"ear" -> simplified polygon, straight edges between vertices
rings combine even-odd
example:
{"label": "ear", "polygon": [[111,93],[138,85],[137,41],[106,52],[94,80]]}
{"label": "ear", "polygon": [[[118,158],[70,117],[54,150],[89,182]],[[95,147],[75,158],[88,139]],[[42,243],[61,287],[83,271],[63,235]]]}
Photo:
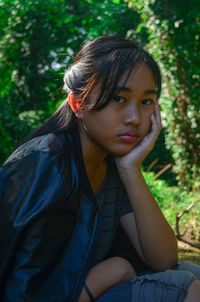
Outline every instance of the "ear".
{"label": "ear", "polygon": [[73,112],[77,115],[78,115],[78,114],[82,109],[82,101],[81,103],[80,99],[77,99],[74,93],[70,93],[68,97],[68,102]]}

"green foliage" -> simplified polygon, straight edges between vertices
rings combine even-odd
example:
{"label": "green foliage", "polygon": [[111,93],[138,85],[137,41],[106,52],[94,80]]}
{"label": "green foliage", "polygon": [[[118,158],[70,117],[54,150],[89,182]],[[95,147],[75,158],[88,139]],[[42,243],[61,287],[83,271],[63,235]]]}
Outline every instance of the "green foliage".
{"label": "green foliage", "polygon": [[64,71],[72,60],[79,49],[83,41],[98,36],[108,34],[116,34],[120,36],[125,36],[128,30],[138,24],[140,20],[140,16],[137,12],[131,11],[123,1],[101,1],[87,0],[85,1],[73,0],[66,1],[62,0],[2,0],[0,4],[0,109],[0,142],[1,152],[0,163],[2,163],[26,135],[40,123],[44,121],[56,108],[61,99],[65,97],[62,93],[62,80]]}
{"label": "green foliage", "polygon": [[0,117],[2,124],[0,129],[1,133],[1,141],[10,142],[5,149],[1,142],[1,163],[7,157],[32,128],[31,123],[26,123],[27,119],[20,119],[21,112],[32,110],[43,110],[42,122],[56,106],[52,104],[60,97],[61,78],[61,74],[56,72],[53,67],[56,63],[54,52],[60,52],[65,39],[63,26],[59,25],[60,21],[64,17],[63,10],[65,6],[65,1],[60,1],[60,3],[55,3],[55,1],[1,1],[1,8],[0,12],[1,16],[0,43],[0,52],[1,56],[0,65],[0,106],[1,108]]}
{"label": "green foliage", "polygon": [[169,0],[146,0],[140,1],[134,0],[130,0],[128,5],[138,11],[142,11],[141,16],[143,20],[137,30],[138,34],[142,28],[146,27],[148,31],[148,47],[150,51],[159,61],[163,71],[164,82],[164,96],[161,101],[163,112],[164,121],[168,132],[166,143],[168,149],[172,151],[175,165],[173,165],[177,178],[179,184],[189,190],[196,189],[200,184],[199,180],[200,174],[200,113],[199,96],[200,92],[199,79],[199,71],[200,67],[199,60],[199,39],[200,25],[199,0],[184,1],[180,0],[175,1]]}
{"label": "green foliage", "polygon": [[[163,213],[170,224],[175,230],[175,221],[176,213],[180,213],[184,210],[186,210],[191,203],[199,198],[198,192],[192,193],[188,193],[180,187],[174,186],[169,186],[166,181],[158,179],[155,180],[155,173],[151,172],[143,172],[144,177],[151,191],[158,203]],[[200,203],[199,201],[190,212],[182,217],[180,221],[180,228],[182,235],[195,240],[198,241],[200,240],[200,223],[198,218],[200,213]]]}
{"label": "green foliage", "polygon": [[[198,0],[179,0],[175,1],[169,0],[103,0],[47,0],[1,0],[0,5],[0,116],[0,150],[1,154],[0,163],[6,158],[26,135],[53,112],[60,101],[65,97],[62,93],[62,81],[64,70],[72,61],[83,41],[95,37],[108,34],[115,34],[126,37],[137,42],[151,52],[160,63],[163,71],[164,85],[164,91],[161,102],[166,141],[162,133],[156,147],[144,163],[144,168],[148,168],[152,161],[158,157],[160,162],[154,168],[157,173],[167,163],[172,163],[174,172],[180,185],[184,186],[186,190],[198,189],[200,182],[200,113],[198,101],[199,91],[199,63],[198,59],[200,23],[199,18]],[[163,176],[169,178],[169,183],[173,183],[173,176],[169,170]]]}
{"label": "green foliage", "polygon": [[[153,172],[143,172],[146,181],[151,191],[158,203],[164,213],[170,224],[174,226],[175,218],[174,213],[176,213],[180,207],[180,201],[182,201],[179,197],[179,189],[176,187],[168,186],[167,182],[159,179],[155,180],[155,173]],[[185,200],[184,203],[185,205]]]}
{"label": "green foliage", "polygon": [[[174,163],[171,151],[166,149],[166,129],[163,127],[153,149],[145,159],[142,164],[144,171],[153,171],[156,173],[158,173],[170,163],[173,167]],[[177,184],[175,177],[177,176],[172,172],[172,170],[170,166],[166,171],[161,174],[160,178],[165,180],[169,185],[173,185]]]}
{"label": "green foliage", "polygon": [[[154,149],[143,163],[143,168],[147,170],[153,160],[159,159],[153,169],[157,172],[167,164],[172,163],[174,171],[181,187],[170,187],[174,182],[173,174],[169,170],[162,175],[167,179],[167,184],[163,179],[155,180],[155,173],[143,173],[151,189],[169,222],[174,226],[175,220],[175,211],[179,212],[184,209],[197,197],[200,181],[200,107],[198,102],[199,90],[199,35],[200,29],[198,0],[106,0],[1,0],[0,5],[0,132],[0,165],[4,161],[26,135],[48,117],[56,108],[65,96],[62,93],[62,80],[64,71],[71,62],[85,40],[103,35],[114,34],[127,37],[150,51],[159,62],[163,71],[164,89],[161,100],[164,130],[162,131]],[[182,223],[183,231],[200,229],[199,223],[195,213],[199,214],[200,208],[198,204],[188,217],[184,216]],[[194,237],[198,238],[196,230]],[[186,191],[193,190],[191,194]]]}
{"label": "green foliage", "polygon": [[[173,111],[169,109],[169,104],[164,104],[169,113],[167,120],[169,132],[168,139],[168,147],[172,149],[176,164],[175,169],[179,183],[193,189],[197,182],[196,182],[200,175],[200,128],[199,123],[200,119],[199,102],[200,87],[198,82],[200,65],[198,55],[199,51],[199,40],[200,24],[199,19],[200,15],[198,10],[199,4],[196,0],[182,2],[180,0],[175,2],[167,1],[162,2],[157,0],[151,7],[154,14],[155,18],[160,20],[157,26],[161,33],[160,42],[162,46],[162,61],[164,65],[166,74],[165,75],[168,88],[168,95],[171,100]],[[195,182],[191,182],[192,178]]]}

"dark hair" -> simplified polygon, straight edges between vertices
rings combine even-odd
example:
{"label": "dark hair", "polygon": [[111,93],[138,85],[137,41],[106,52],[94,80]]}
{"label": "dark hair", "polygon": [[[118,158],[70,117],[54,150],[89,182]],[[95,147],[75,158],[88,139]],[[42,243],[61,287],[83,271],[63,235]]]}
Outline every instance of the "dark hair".
{"label": "dark hair", "polygon": [[[152,72],[155,79],[157,94],[157,98],[160,98],[161,88],[161,77],[160,70],[157,64],[150,54],[124,38],[113,36],[103,36],[92,41],[86,42],[76,56],[73,63],[65,73],[64,78],[64,91],[68,93],[73,92],[82,102],[86,101],[93,87],[98,83],[101,85],[100,94],[94,106],[89,110],[100,110],[106,106],[113,97],[116,92],[116,87],[121,76],[125,71],[129,71],[125,81],[126,82],[132,70],[137,62],[145,62]],[[76,118],[68,104],[66,99],[57,110],[46,122],[30,135],[28,139],[52,132],[53,133],[59,130],[65,129],[75,124]]]}

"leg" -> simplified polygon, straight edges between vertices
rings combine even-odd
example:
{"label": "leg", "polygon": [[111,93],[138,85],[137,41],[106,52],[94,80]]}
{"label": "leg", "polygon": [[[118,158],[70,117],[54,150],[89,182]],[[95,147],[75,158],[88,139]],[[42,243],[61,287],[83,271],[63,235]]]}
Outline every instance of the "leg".
{"label": "leg", "polygon": [[196,277],[196,278],[200,280],[200,265],[198,265],[188,261],[183,261],[175,267],[175,270],[182,271],[187,271],[193,273]]}
{"label": "leg", "polygon": [[197,301],[197,302],[200,300],[200,266],[191,262],[187,261],[182,261],[181,263],[176,266],[175,270],[182,271],[187,271],[193,273],[196,278],[199,279],[199,280],[194,280],[189,287],[184,302]]}
{"label": "leg", "polygon": [[192,281],[192,282],[189,287],[185,298],[184,301],[185,302],[199,302],[200,298],[200,281],[196,279],[197,280]]}
{"label": "leg", "polygon": [[144,275],[132,281],[132,301],[139,302],[139,301],[146,302],[183,302],[186,295],[189,287],[192,282],[195,278],[193,274],[189,272],[176,271],[168,270],[164,272]]}
{"label": "leg", "polygon": [[95,301],[100,302],[108,302],[112,301],[119,302],[170,302],[196,302],[199,300],[195,300],[195,295],[198,295],[199,286],[196,282],[195,277],[192,273],[188,272],[168,270],[161,273],[145,274],[139,277],[137,277],[130,282],[123,283],[119,285],[112,288],[103,294],[100,298]]}
{"label": "leg", "polygon": [[136,273],[131,265],[127,260],[120,257],[114,257],[108,259],[101,262],[95,266],[89,271],[85,281],[86,287],[83,287],[78,302],[88,302],[91,300],[91,296],[97,299],[101,295],[112,287],[123,282],[129,281],[136,277]]}
{"label": "leg", "polygon": [[125,282],[113,287],[107,291],[101,296],[95,301],[97,302],[131,302],[132,300],[132,282],[130,281],[126,282]]}

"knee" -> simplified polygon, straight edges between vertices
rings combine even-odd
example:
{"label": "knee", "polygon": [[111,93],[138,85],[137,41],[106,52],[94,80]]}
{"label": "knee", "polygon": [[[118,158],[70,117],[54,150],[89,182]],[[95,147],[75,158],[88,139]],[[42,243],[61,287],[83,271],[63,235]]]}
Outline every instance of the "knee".
{"label": "knee", "polygon": [[196,279],[192,281],[187,291],[187,293],[185,297],[184,302],[198,302],[200,298],[200,281]]}
{"label": "knee", "polygon": [[113,257],[112,259],[115,263],[116,270],[121,277],[122,282],[128,281],[136,277],[136,273],[134,269],[130,263],[125,259],[121,257]]}

